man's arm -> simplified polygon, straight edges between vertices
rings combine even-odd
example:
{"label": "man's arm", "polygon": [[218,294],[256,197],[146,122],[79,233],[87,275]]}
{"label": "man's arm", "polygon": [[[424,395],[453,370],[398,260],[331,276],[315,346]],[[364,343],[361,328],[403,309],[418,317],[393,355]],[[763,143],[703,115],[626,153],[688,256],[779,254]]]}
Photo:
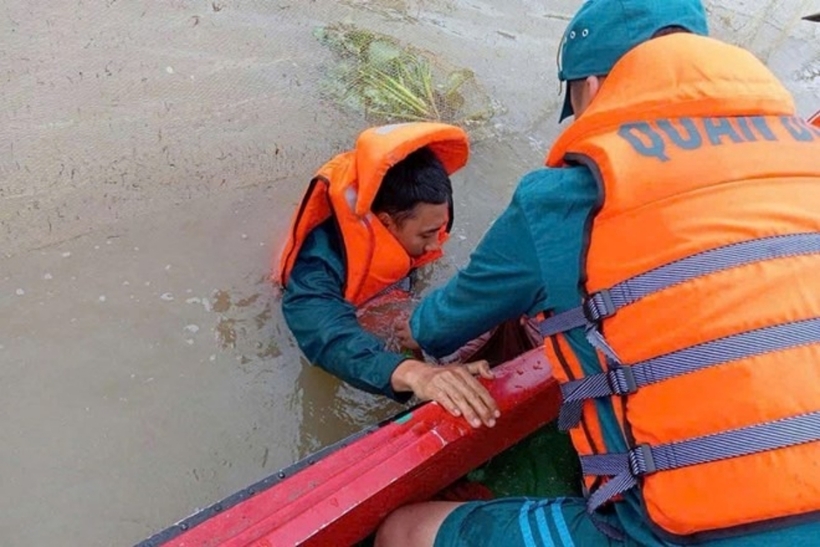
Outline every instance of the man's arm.
{"label": "man's arm", "polygon": [[443,287],[433,292],[421,302],[412,315],[410,325],[412,336],[425,351],[436,357],[448,355],[469,341],[507,320],[542,311],[546,300],[546,293],[531,230],[523,209],[523,201],[530,185],[525,179],[515,194],[510,205],[490,228],[471,256],[468,265],[460,271]]}
{"label": "man's arm", "polygon": [[338,252],[333,250],[329,232],[317,231],[305,243],[293,269],[283,297],[283,314],[300,347],[309,360],[353,386],[366,391],[382,394],[404,403],[413,393],[423,400],[435,400],[455,416],[462,416],[476,428],[483,424],[492,427],[499,414],[496,405],[485,388],[473,375],[478,375],[490,379],[493,375],[486,361],[447,367],[439,367],[386,350],[383,341],[367,331],[359,324],[354,306],[345,300],[342,293],[344,274],[344,266]]}
{"label": "man's arm", "polygon": [[301,349],[310,361],[353,386],[368,392],[381,394],[402,402],[409,399],[411,393],[398,393],[392,388],[391,377],[395,369],[408,358],[397,353],[387,351],[382,340],[363,329],[357,319],[355,307],[344,299],[342,292],[344,280],[344,267],[340,258],[330,251],[330,245],[315,233],[305,244],[295,264],[284,292],[282,307],[285,318]]}

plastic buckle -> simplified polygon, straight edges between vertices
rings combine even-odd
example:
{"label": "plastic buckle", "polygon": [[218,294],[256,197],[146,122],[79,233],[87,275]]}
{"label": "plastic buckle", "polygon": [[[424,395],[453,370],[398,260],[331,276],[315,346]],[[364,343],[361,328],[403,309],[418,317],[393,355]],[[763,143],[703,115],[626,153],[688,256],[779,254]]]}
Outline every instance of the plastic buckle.
{"label": "plastic buckle", "polygon": [[633,394],[638,391],[638,387],[634,372],[629,366],[620,366],[610,370],[606,374],[608,384],[613,393],[621,396]]}
{"label": "plastic buckle", "polygon": [[608,289],[604,289],[589,296],[583,303],[583,310],[585,318],[591,323],[595,324],[606,318],[613,316],[617,310],[614,304],[611,293]]}
{"label": "plastic buckle", "polygon": [[653,455],[651,446],[647,444],[642,444],[635,447],[628,452],[628,459],[630,471],[633,476],[637,477],[651,474],[657,471]]}

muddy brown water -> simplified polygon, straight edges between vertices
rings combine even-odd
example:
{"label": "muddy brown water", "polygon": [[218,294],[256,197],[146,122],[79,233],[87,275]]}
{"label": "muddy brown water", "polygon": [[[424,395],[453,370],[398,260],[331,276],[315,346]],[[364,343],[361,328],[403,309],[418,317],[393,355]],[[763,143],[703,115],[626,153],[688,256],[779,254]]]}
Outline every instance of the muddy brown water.
{"label": "muddy brown water", "polygon": [[[8,0],[0,11],[0,409],[4,418],[0,427],[0,545],[49,544],[95,546],[130,545],[294,461],[402,408],[344,385],[305,363],[281,318],[276,291],[268,280],[272,257],[279,251],[292,211],[314,169],[348,144],[367,123],[359,114],[344,111],[319,95],[322,72],[333,57],[311,35],[316,26],[347,22],[412,43],[458,66],[471,68],[498,112],[476,137],[471,164],[455,177],[457,220],[447,259],[432,270],[431,285],[453,273],[509,198],[519,177],[539,164],[560,127],[555,123],[561,98],[555,76],[555,50],[567,19],[580,2],[411,0],[150,2],[60,0],[38,3]],[[714,33],[759,54],[793,91],[802,115],[820,108],[820,26],[800,21],[798,16],[820,11],[820,1],[709,1]]]}

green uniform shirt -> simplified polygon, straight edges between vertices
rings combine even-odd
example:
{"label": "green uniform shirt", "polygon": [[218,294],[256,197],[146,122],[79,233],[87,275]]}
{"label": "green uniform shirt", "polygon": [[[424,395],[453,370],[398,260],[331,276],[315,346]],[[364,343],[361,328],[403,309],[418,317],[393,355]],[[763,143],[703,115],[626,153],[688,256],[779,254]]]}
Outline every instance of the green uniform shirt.
{"label": "green uniform shirt", "polygon": [[364,329],[357,319],[355,307],[343,298],[343,290],[346,274],[339,232],[332,221],[326,221],[309,234],[300,250],[284,292],[282,306],[284,317],[300,348],[311,362],[355,387],[371,393],[382,394],[401,402],[407,402],[411,393],[396,393],[392,388],[390,379],[394,371],[407,356],[386,350],[384,341]]}
{"label": "green uniform shirt", "polygon": [[[563,311],[579,305],[581,295],[579,283],[585,225],[598,198],[597,185],[591,173],[584,166],[560,169],[541,169],[526,176],[519,185],[508,207],[490,228],[471,256],[469,264],[446,284],[423,300],[411,317],[411,326],[414,337],[424,350],[435,356],[445,355],[470,339],[507,319],[526,314],[532,316],[546,309]],[[820,544],[820,524],[812,523],[788,529],[711,542],[712,546],[739,547],[806,546]],[[644,545],[669,545],[653,535],[646,523],[639,492],[634,490],[625,494],[623,502],[615,504],[619,523],[631,538]],[[612,452],[625,452],[627,448],[610,403],[606,401],[597,401],[605,443]],[[597,360],[581,329],[575,329],[568,336],[587,373],[594,373]]]}

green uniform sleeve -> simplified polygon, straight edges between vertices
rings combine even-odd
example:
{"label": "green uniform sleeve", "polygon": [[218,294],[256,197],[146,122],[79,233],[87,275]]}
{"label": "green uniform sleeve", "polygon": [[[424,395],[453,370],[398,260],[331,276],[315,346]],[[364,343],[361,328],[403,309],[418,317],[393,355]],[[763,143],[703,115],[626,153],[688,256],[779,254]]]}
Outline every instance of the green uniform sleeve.
{"label": "green uniform sleeve", "polygon": [[387,351],[383,341],[363,329],[357,319],[355,307],[343,298],[344,267],[334,230],[326,224],[317,228],[307,239],[300,252],[284,292],[282,305],[284,317],[300,348],[311,362],[355,387],[371,393],[383,394],[402,403],[410,399],[411,393],[396,393],[392,388],[390,379],[397,366],[407,358],[403,355]]}
{"label": "green uniform sleeve", "polygon": [[419,304],[411,318],[411,327],[414,338],[428,354],[438,357],[450,354],[469,341],[507,320],[518,318],[525,314],[533,315],[541,311],[546,298],[540,266],[528,221],[522,206],[522,196],[519,188],[508,207],[489,229],[471,256],[468,265],[441,288],[434,291]]}

